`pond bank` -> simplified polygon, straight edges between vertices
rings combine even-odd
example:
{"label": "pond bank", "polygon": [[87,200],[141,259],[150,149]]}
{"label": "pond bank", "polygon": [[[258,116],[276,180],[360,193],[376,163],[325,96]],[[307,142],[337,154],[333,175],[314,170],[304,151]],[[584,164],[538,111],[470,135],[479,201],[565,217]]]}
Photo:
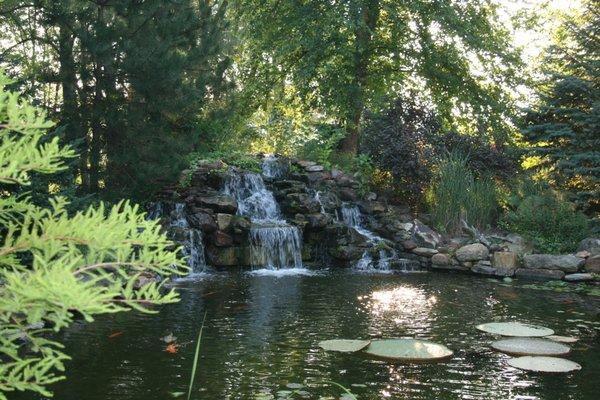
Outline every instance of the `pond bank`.
{"label": "pond bank", "polygon": [[394,203],[374,193],[362,193],[360,184],[351,176],[338,170],[328,171],[313,162],[283,158],[263,157],[260,171],[249,171],[229,166],[221,161],[200,161],[194,171],[185,171],[187,187],[164,191],[158,204],[161,210],[153,216],[161,216],[176,241],[186,246],[188,255],[195,256],[192,267],[198,272],[207,269],[267,268],[271,269],[327,266],[380,272],[442,270],[462,272],[495,277],[513,277],[598,284],[597,275],[600,271],[600,239],[585,239],[575,254],[559,255],[531,254],[530,246],[518,235],[484,234],[465,224],[463,236],[451,237],[440,234],[425,224],[427,216],[413,213],[409,207]]}

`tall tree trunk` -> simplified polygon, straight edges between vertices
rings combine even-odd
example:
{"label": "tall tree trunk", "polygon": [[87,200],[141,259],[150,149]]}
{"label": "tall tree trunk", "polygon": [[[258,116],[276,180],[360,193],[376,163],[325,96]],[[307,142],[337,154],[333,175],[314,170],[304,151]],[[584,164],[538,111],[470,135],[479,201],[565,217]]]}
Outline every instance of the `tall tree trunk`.
{"label": "tall tree trunk", "polygon": [[351,110],[346,121],[346,136],[342,142],[341,149],[344,153],[357,154],[360,137],[360,126],[364,109],[364,95],[368,77],[368,67],[373,54],[372,43],[373,32],[376,28],[380,13],[380,0],[364,0],[357,12],[357,20],[355,28],[354,75],[354,92],[351,101]]}

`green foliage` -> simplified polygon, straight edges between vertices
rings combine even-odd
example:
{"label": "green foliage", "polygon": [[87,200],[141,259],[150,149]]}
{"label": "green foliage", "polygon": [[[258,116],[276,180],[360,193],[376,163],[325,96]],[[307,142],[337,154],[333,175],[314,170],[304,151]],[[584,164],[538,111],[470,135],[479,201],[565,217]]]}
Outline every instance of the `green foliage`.
{"label": "green foliage", "polygon": [[589,228],[587,218],[582,213],[575,210],[573,204],[566,201],[557,193],[531,181],[526,181],[519,186],[509,198],[507,211],[500,221],[500,225],[508,230],[521,234],[532,243],[537,251],[551,253],[561,253],[574,251],[581,240],[588,234]]}
{"label": "green foliage", "polygon": [[525,139],[532,145],[532,154],[541,158],[535,168],[549,170],[549,178],[554,187],[564,191],[579,208],[591,215],[600,216],[600,124],[600,60],[598,56],[600,49],[600,3],[596,1],[586,1],[583,14],[577,19],[571,20],[564,24],[555,35],[561,40],[550,48],[545,61],[548,77],[540,88],[541,102],[527,113],[523,126]]}
{"label": "green foliage", "polygon": [[346,152],[335,152],[330,155],[331,165],[345,172],[353,175],[358,185],[358,192],[362,197],[377,187],[377,171],[369,156],[365,154],[354,155]]}
{"label": "green foliage", "polygon": [[379,110],[386,106],[387,100],[414,88],[439,111],[445,125],[476,133],[503,136],[506,132],[512,101],[505,89],[518,81],[515,68],[519,63],[517,54],[511,47],[509,34],[501,25],[494,2],[487,0],[475,0],[464,2],[446,0],[433,2],[386,0],[380,1],[368,0],[344,1],[335,4],[314,0],[298,2],[272,0],[232,1],[232,9],[239,25],[242,41],[239,51],[239,67],[243,84],[254,96],[258,104],[281,99],[278,95],[282,90],[291,91],[296,96],[286,96],[283,100],[300,98],[307,107],[343,126],[349,136],[356,138],[364,110]]}
{"label": "green foliage", "polygon": [[254,172],[261,172],[261,161],[257,156],[238,150],[218,150],[220,151],[215,151],[203,153],[193,153],[188,156],[189,165],[192,170],[200,161],[211,162],[223,161],[227,165]]}
{"label": "green foliage", "polygon": [[138,0],[84,2],[44,0],[32,2],[17,0],[5,0],[0,3],[0,40],[7,45],[0,62],[11,74],[23,77],[20,82],[48,109],[54,110],[53,116],[65,130],[67,142],[75,146],[81,155],[72,177],[83,194],[98,193],[101,198],[115,200],[124,195],[146,200],[148,194],[175,181],[178,173],[185,165],[185,155],[210,134],[200,130],[200,119],[226,106],[231,82],[224,74],[230,66],[229,47],[224,36],[228,28],[225,16],[227,2]]}
{"label": "green foliage", "polygon": [[480,228],[488,228],[495,222],[499,211],[497,185],[491,177],[476,178],[473,173],[468,167],[466,159],[456,153],[452,153],[441,161],[427,197],[429,207],[435,227],[447,233],[458,233],[461,228],[461,220]]}
{"label": "green foliage", "polygon": [[331,125],[323,125],[316,126],[316,137],[306,141],[298,151],[297,156],[303,159],[312,160],[327,168],[331,168],[334,163],[341,167],[345,167],[339,163],[339,158],[337,164],[335,159],[338,146],[340,142],[346,134],[343,128]]}
{"label": "green foliage", "polygon": [[[162,232],[157,221],[147,221],[137,207],[127,202],[120,202],[107,210],[103,204],[77,213],[70,219],[67,214],[67,201],[61,197],[50,198],[50,208],[43,208],[31,203],[27,197],[16,197],[8,191],[0,194],[0,222],[2,229],[0,256],[0,398],[4,400],[8,392],[30,390],[45,396],[52,396],[46,386],[61,379],[65,361],[69,359],[59,342],[47,338],[48,332],[57,332],[69,326],[77,316],[91,322],[95,315],[133,310],[152,312],[151,305],[177,302],[177,293],[163,290],[163,283],[148,283],[138,288],[139,277],[146,274],[168,277],[173,274],[184,274],[186,270],[171,243]],[[14,94],[6,92],[6,78],[0,75],[0,149],[2,156],[0,175],[2,182],[12,185],[30,185],[29,174],[33,172],[49,174],[64,169],[63,158],[74,156],[71,148],[59,146],[56,139],[40,145],[44,134],[50,126],[44,115]]]}

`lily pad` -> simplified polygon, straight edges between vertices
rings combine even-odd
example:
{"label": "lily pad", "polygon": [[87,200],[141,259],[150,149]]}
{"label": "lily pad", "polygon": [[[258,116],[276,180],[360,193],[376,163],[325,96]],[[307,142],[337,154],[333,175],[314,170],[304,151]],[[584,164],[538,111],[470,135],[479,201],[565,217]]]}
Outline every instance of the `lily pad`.
{"label": "lily pad", "polygon": [[525,370],[539,372],[546,372],[563,373],[581,370],[581,365],[565,359],[554,357],[528,356],[509,359],[508,364],[513,367]]}
{"label": "lily pad", "polygon": [[568,354],[570,352],[570,348],[564,344],[540,338],[511,338],[494,342],[491,346],[494,349],[502,352],[514,355],[527,355],[550,356],[556,356]]}
{"label": "lily pad", "polygon": [[373,341],[365,351],[368,354],[379,358],[391,360],[420,362],[437,361],[451,358],[454,352],[443,345],[424,340],[412,339],[385,339]]}
{"label": "lily pad", "polygon": [[576,337],[565,336],[555,335],[550,335],[543,338],[548,339],[556,342],[565,343],[576,343],[579,339]]}
{"label": "lily pad", "polygon": [[500,322],[498,323],[489,323],[478,325],[477,329],[485,332],[504,336],[525,337],[540,337],[552,335],[554,332],[553,330],[545,327],[517,322]]}
{"label": "lily pad", "polygon": [[348,352],[356,352],[361,350],[368,346],[371,342],[368,340],[360,340],[338,339],[330,340],[321,341],[319,344],[320,347],[327,351]]}

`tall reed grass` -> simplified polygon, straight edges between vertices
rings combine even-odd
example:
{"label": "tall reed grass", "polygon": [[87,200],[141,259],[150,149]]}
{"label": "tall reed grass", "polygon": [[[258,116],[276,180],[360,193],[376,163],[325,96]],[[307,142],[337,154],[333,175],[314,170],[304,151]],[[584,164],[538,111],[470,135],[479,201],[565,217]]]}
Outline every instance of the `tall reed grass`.
{"label": "tall reed grass", "polygon": [[460,155],[451,153],[441,161],[427,196],[428,203],[433,223],[438,229],[451,234],[459,232],[461,227],[461,219],[479,228],[486,228],[492,225],[498,217],[499,208],[497,187],[493,178],[489,177],[476,178],[472,171],[468,167],[466,158]]}

